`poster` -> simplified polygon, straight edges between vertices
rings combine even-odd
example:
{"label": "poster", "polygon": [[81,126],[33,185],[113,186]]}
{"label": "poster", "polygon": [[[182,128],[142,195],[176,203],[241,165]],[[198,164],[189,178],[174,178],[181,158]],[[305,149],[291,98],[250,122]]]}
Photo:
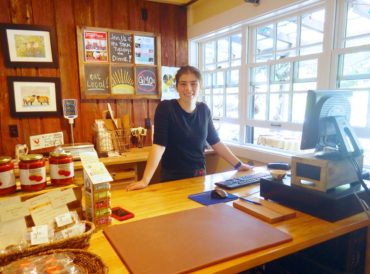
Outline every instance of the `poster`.
{"label": "poster", "polygon": [[116,33],[111,32],[109,42],[110,40],[110,59],[112,63],[132,63],[132,52],[133,48],[132,41],[132,35],[128,34]]}
{"label": "poster", "polygon": [[108,61],[107,40],[107,32],[85,31],[84,32],[84,43],[85,61],[102,62],[106,62]]}
{"label": "poster", "polygon": [[109,92],[109,69],[108,65],[86,65],[85,68],[85,88],[88,93],[103,94],[108,94]]}
{"label": "poster", "polygon": [[112,66],[111,71],[112,94],[134,94],[134,89],[135,91],[134,84],[134,80],[133,69],[132,67],[128,67]]}
{"label": "poster", "polygon": [[152,67],[140,67],[136,68],[136,93],[139,94],[157,94],[157,84],[156,69]]}
{"label": "poster", "polygon": [[161,72],[162,78],[162,93],[161,100],[179,99],[179,95],[176,89],[176,87],[175,76],[179,68],[177,67],[172,67],[162,66],[162,74]]}
{"label": "poster", "polygon": [[155,42],[154,37],[143,36],[139,36],[135,35],[134,37],[135,47],[135,63],[138,64],[149,64],[154,65],[155,57]]}

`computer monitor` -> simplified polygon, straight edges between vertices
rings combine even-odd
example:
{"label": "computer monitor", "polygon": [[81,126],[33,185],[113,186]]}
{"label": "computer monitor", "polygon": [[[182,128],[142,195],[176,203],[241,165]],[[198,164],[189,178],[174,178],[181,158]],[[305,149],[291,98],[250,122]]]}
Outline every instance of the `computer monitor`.
{"label": "computer monitor", "polygon": [[308,90],[307,97],[305,115],[302,133],[301,145],[301,149],[315,149],[315,156],[323,158],[339,158],[352,156],[356,157],[362,154],[362,149],[355,134],[349,124],[350,113],[351,109],[350,102],[351,92],[342,90]]}

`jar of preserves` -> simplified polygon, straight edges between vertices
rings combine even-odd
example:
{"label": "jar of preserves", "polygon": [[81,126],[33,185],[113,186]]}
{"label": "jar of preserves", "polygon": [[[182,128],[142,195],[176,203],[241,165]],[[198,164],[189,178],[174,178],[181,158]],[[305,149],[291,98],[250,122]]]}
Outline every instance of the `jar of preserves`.
{"label": "jar of preserves", "polygon": [[64,150],[57,150],[50,153],[49,163],[51,183],[54,185],[60,186],[63,185],[67,185],[73,183],[74,171],[73,159],[71,153],[63,151]]}
{"label": "jar of preserves", "polygon": [[16,191],[16,186],[14,172],[14,165],[12,161],[11,157],[6,156],[2,156],[1,158],[0,156],[0,195],[5,195],[13,193]]}
{"label": "jar of preserves", "polygon": [[24,155],[20,158],[19,167],[19,174],[21,186],[21,189],[25,191],[35,191],[44,189],[46,186],[46,175],[45,160],[43,159],[43,155],[39,154],[27,154],[29,155]]}

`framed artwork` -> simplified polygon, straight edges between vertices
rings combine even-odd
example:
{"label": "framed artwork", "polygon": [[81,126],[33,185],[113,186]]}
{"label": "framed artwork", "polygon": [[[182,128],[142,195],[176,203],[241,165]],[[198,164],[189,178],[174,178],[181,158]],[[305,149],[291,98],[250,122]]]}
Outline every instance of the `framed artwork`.
{"label": "framed artwork", "polygon": [[58,67],[58,53],[55,32],[53,28],[46,26],[12,24],[11,24],[0,24],[0,28],[4,53],[4,59],[6,67]]}
{"label": "framed artwork", "polygon": [[11,115],[14,117],[38,117],[57,116],[61,115],[61,92],[60,79],[53,77],[8,77],[9,100]]}

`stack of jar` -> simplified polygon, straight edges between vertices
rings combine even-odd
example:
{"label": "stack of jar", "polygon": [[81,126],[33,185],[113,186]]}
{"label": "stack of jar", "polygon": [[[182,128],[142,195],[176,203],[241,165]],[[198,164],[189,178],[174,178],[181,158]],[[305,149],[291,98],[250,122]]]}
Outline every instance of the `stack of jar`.
{"label": "stack of jar", "polygon": [[[44,189],[46,186],[46,174],[45,161],[43,155],[39,154],[28,154],[20,157],[19,166],[19,178],[22,191],[36,191]],[[74,171],[73,159],[70,153],[62,150],[56,150],[50,153],[49,163],[51,184],[57,186],[63,186],[73,183]],[[12,157],[4,156],[0,158],[0,195],[5,195],[13,193],[16,191],[16,185],[14,173],[14,165],[11,158]]]}

